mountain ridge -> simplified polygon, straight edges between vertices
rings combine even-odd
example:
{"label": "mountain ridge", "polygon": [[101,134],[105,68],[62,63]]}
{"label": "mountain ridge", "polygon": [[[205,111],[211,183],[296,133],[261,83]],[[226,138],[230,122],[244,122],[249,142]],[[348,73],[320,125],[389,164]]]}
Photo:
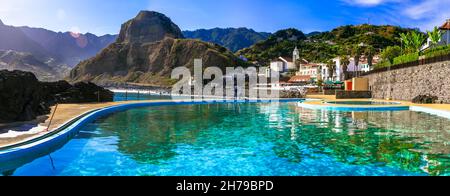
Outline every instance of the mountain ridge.
{"label": "mountain ridge", "polygon": [[94,56],[96,53],[116,39],[116,35],[105,35],[99,37],[91,33],[81,34],[66,32],[56,32],[42,28],[37,28],[25,26],[17,27],[3,24],[3,21],[0,25],[0,50],[4,56],[5,52],[14,57],[13,60],[0,59],[1,68],[10,70],[14,69],[33,72],[40,80],[49,81],[58,80],[64,78],[70,71],[69,67],[72,67],[85,59]]}
{"label": "mountain ridge", "polygon": [[260,41],[267,39],[270,35],[270,33],[262,32],[257,32],[250,28],[243,27],[235,28],[221,28],[218,27],[210,29],[200,29],[189,31],[183,31],[184,37],[194,39],[199,39],[203,41],[215,43],[220,45],[234,52],[239,50],[250,46]]}

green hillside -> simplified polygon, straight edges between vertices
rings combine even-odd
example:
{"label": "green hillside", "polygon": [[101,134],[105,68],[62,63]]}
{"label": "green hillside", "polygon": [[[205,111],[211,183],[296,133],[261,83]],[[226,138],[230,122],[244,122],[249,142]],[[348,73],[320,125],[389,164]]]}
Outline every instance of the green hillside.
{"label": "green hillside", "polygon": [[[299,48],[301,57],[307,60],[315,62],[325,62],[339,55],[350,54],[351,48],[359,44],[371,45],[377,51],[393,45],[400,45],[400,35],[398,34],[416,30],[392,26],[378,26],[365,24],[363,25],[353,26],[351,25],[339,27],[328,32],[316,33],[314,35],[307,37],[300,31],[296,29],[291,29],[281,30],[275,33],[265,41],[256,44],[248,48],[243,49],[237,52],[238,55],[242,55],[251,61],[257,61],[264,64],[268,64],[270,60],[282,56],[292,56],[292,52],[296,46]],[[298,39],[291,39],[293,34]]]}

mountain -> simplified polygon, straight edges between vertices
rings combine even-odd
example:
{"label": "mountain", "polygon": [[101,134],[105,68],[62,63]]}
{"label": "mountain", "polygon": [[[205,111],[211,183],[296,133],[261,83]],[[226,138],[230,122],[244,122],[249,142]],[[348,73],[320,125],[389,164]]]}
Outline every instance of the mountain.
{"label": "mountain", "polygon": [[44,61],[38,58],[30,53],[13,51],[14,50],[0,50],[0,70],[6,69],[11,71],[14,70],[18,70],[27,71],[31,72],[35,74],[39,80],[44,81],[55,81],[60,79],[64,77],[64,74],[69,73],[70,69],[69,67],[55,63],[50,60],[48,61]]}
{"label": "mountain", "polygon": [[297,44],[298,43],[302,42],[307,39],[306,35],[302,32],[296,29],[291,28],[289,29],[279,30],[270,36],[267,40],[257,43],[250,47],[241,50],[237,52],[237,55],[241,55],[245,57],[250,61],[257,61],[263,64],[268,64],[270,60],[277,58],[280,56],[288,56],[288,57],[292,56],[292,52]]}
{"label": "mountain", "polygon": [[321,34],[322,33],[318,31],[315,31],[311,32],[305,35],[308,37],[310,37]]}
{"label": "mountain", "polygon": [[[351,25],[343,26],[333,29],[332,31],[319,33],[314,32],[307,37],[302,35],[301,31],[293,29],[283,30],[279,31],[273,35],[267,40],[256,44],[248,48],[243,49],[237,52],[238,55],[242,55],[251,61],[257,61],[266,65],[273,59],[279,56],[292,56],[292,52],[296,46],[300,49],[300,57],[313,62],[325,62],[340,55],[349,55],[349,52],[353,46],[363,43],[374,47],[377,52],[389,46],[396,45],[400,45],[400,38],[399,34],[410,31],[415,31],[414,29],[410,29],[387,25],[383,26],[379,26],[364,24],[355,26]],[[299,39],[286,39],[286,35],[293,34],[298,34]]]}
{"label": "mountain", "polygon": [[45,48],[35,41],[30,38],[19,28],[5,25],[1,21],[0,26],[0,50],[13,50],[23,52],[27,52],[33,54],[39,58],[50,58]]}
{"label": "mountain", "polygon": [[0,60],[0,68],[9,70],[16,69],[33,72],[39,79],[44,81],[61,79],[70,72],[69,68],[74,66],[83,60],[91,57],[115,40],[117,36],[111,35],[97,36],[89,33],[85,34],[72,33],[68,32],[64,33],[59,32],[55,32],[40,28],[20,27],[9,26],[0,21],[0,51],[3,56]]}
{"label": "mountain", "polygon": [[234,52],[239,50],[250,46],[260,41],[266,40],[270,35],[270,33],[258,32],[253,31],[255,30],[244,28],[215,28],[213,29],[201,29],[193,31],[183,31],[183,34],[186,38],[199,39],[206,42],[210,42],[218,44],[225,47],[230,50]]}
{"label": "mountain", "polygon": [[72,70],[68,79],[73,82],[80,81],[91,81],[101,85],[106,85],[126,83],[136,83],[161,86],[171,86],[175,81],[170,79],[170,75],[173,68],[184,66],[193,70],[194,58],[202,58],[204,67],[213,66],[218,66],[222,67],[244,65],[246,64],[225,48],[216,44],[190,39],[185,39],[179,27],[171,21],[171,19],[161,13],[150,11],[141,11],[137,16],[122,25],[119,36],[117,40],[94,57],[84,61],[79,64]]}
{"label": "mountain", "polygon": [[18,27],[26,36],[37,43],[41,46],[48,52],[48,56],[50,56],[56,59],[61,63],[66,64],[70,66],[74,66],[83,60],[92,57],[102,49],[114,41],[118,37],[115,35],[109,35],[97,36],[91,33],[83,34],[68,32],[63,33],[61,32],[55,32],[40,28]]}

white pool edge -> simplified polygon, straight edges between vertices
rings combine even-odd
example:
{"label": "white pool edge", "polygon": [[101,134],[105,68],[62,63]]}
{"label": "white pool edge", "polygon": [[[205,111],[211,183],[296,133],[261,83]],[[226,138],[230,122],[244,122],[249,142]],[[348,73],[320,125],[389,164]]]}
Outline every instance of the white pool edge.
{"label": "white pool edge", "polygon": [[448,111],[441,110],[437,109],[435,109],[419,106],[410,106],[410,110],[413,111],[419,112],[423,112],[438,116],[443,117],[449,119],[450,119],[450,112]]}

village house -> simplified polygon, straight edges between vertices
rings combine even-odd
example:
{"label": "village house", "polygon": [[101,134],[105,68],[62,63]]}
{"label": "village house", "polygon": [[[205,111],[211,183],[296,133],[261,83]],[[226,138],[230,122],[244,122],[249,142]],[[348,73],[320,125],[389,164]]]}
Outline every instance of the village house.
{"label": "village house", "polygon": [[309,77],[311,81],[318,81],[316,80],[320,79],[320,67],[323,65],[321,64],[307,63],[309,64],[300,64],[300,66],[298,72],[296,72],[296,76],[300,76]]}
{"label": "village house", "polygon": [[[446,45],[450,44],[450,19],[447,19],[445,23],[440,27],[439,28],[439,29],[441,33],[441,39],[438,43],[437,45],[439,46],[442,45]],[[421,48],[422,51],[428,49],[431,45],[431,39],[429,38],[428,37],[427,41]]]}
{"label": "village house", "polygon": [[[367,57],[363,55],[360,59],[359,62],[358,66],[356,66],[355,61],[355,60],[353,57],[349,59],[350,61],[350,63],[347,70],[349,72],[368,72],[372,70],[373,68],[373,66],[371,67],[369,66]],[[380,61],[380,57],[377,55],[372,58],[372,65],[374,65],[378,63]]]}
{"label": "village house", "polygon": [[299,54],[300,55],[298,48],[296,47],[293,52],[293,54],[292,58],[290,57],[278,57],[278,58],[271,61],[270,64],[270,69],[271,71],[275,71],[283,74],[288,72],[297,70],[297,62],[298,62],[300,58]]}

